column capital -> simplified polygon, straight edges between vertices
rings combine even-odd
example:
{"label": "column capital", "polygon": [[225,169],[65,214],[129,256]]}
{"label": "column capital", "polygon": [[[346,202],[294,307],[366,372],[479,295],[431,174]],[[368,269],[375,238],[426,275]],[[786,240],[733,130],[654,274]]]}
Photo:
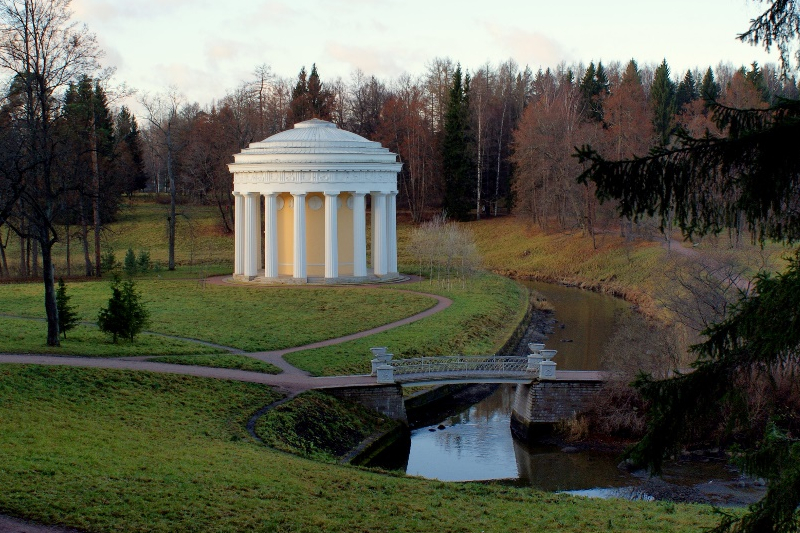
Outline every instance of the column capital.
{"label": "column capital", "polygon": [[328,196],[335,197],[339,195],[340,193],[340,191],[326,191],[322,194],[324,194],[324,196]]}
{"label": "column capital", "polygon": [[245,195],[243,196],[252,197],[259,197],[260,199],[261,193],[257,192],[248,192],[243,194]]}
{"label": "column capital", "polygon": [[307,193],[305,192],[291,192],[293,193],[289,193],[294,197],[302,197],[307,195]]}
{"label": "column capital", "polygon": [[365,197],[367,193],[363,192],[351,192],[350,194],[354,197]]}
{"label": "column capital", "polygon": [[262,196],[269,197],[275,197],[279,195],[281,193],[275,192],[265,192],[260,194],[264,195]]}
{"label": "column capital", "polygon": [[232,191],[232,193],[235,197],[242,196],[242,193],[238,191]]}

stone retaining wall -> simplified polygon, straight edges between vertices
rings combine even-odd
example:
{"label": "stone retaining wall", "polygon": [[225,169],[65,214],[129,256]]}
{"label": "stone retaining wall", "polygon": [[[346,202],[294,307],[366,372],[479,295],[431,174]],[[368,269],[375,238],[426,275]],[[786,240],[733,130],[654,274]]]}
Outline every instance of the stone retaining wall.
{"label": "stone retaining wall", "polygon": [[342,387],[321,388],[320,391],[338,398],[355,402],[408,425],[408,420],[403,400],[402,387],[398,384],[382,384],[380,385],[369,385]]}

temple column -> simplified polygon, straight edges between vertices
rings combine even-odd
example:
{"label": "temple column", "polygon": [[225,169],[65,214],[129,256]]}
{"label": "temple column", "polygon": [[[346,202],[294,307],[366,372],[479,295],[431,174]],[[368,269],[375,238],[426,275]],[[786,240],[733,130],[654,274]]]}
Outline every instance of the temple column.
{"label": "temple column", "polygon": [[260,209],[258,199],[260,199],[260,193],[255,193],[251,192],[245,194],[245,222],[244,255],[244,277],[252,278],[257,275],[258,258],[259,254],[258,246],[258,233],[260,230],[260,225],[258,222],[258,216]]}
{"label": "temple column", "polygon": [[278,193],[269,193],[265,195],[265,210],[264,231],[265,237],[264,272],[265,278],[278,278],[278,272],[277,220],[277,199]]}
{"label": "temple column", "polygon": [[366,247],[366,227],[365,218],[366,214],[365,207],[365,193],[356,193],[352,193],[353,199],[353,223],[354,277],[367,277]]}
{"label": "temple column", "polygon": [[387,248],[386,243],[387,239],[386,224],[387,220],[386,209],[386,194],[382,192],[371,192],[372,202],[372,224],[373,222],[372,255],[373,273],[377,276],[384,276],[387,272]]}
{"label": "temple column", "polygon": [[386,223],[387,241],[387,273],[397,273],[398,269],[397,264],[397,239],[396,216],[396,202],[397,192],[394,191],[387,194],[387,200],[386,213],[387,219]]}
{"label": "temple column", "polygon": [[244,248],[245,226],[245,218],[244,199],[243,195],[239,192],[234,191],[234,218],[235,250],[234,275],[242,275],[244,271]]}
{"label": "temple column", "polygon": [[306,234],[305,193],[292,193],[294,205],[294,232],[293,265],[293,278],[307,280],[306,247]]}
{"label": "temple column", "polygon": [[325,202],[325,279],[338,278],[338,205],[337,203],[339,192],[324,192]]}
{"label": "temple column", "polygon": [[255,244],[255,252],[256,262],[255,267],[256,275],[261,268],[264,265],[262,264],[264,256],[262,254],[262,240],[264,239],[262,222],[261,219],[261,196],[260,192],[255,198],[254,215],[254,229],[256,241]]}

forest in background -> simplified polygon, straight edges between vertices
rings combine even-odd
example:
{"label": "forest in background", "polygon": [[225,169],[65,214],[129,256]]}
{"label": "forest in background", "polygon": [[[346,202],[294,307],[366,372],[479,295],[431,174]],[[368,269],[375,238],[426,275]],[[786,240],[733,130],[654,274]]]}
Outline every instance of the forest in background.
{"label": "forest in background", "polygon": [[[629,158],[669,144],[679,130],[697,136],[722,134],[709,115],[708,101],[738,108],[764,108],[782,98],[797,98],[800,93],[796,79],[783,77],[774,65],[739,67],[726,64],[674,74],[666,63],[639,66],[635,61],[563,65],[535,72],[510,60],[464,72],[459,64],[445,57],[431,60],[425,73],[382,81],[359,70],[346,79],[323,81],[316,64],[292,78],[279,76],[264,64],[254,70],[253,77],[211,103],[187,102],[177,89],[138,98],[145,112],[137,119],[126,106],[114,109],[100,81],[87,78],[69,85],[61,98],[59,132],[70,164],[64,166],[71,187],[61,198],[57,221],[65,226],[63,239],[74,241],[72,256],[83,255],[86,276],[100,272],[102,224],[114,220],[122,198],[137,191],[174,192],[175,201],[216,206],[225,231],[233,231],[232,176],[227,167],[233,156],[251,143],[292,127],[294,123],[316,117],[380,143],[397,154],[403,165],[398,181],[399,204],[417,224],[444,210],[451,219],[466,220],[513,212],[546,230],[578,230],[593,238],[598,231],[618,231],[629,238],[650,238],[659,233],[657,222],[620,220],[614,201],[599,205],[592,185],[578,184],[575,178],[584,170],[574,155],[575,147],[590,144],[608,158]],[[1,275],[39,276],[37,243],[17,224],[13,212],[0,231]],[[12,83],[0,109],[0,120],[11,123],[21,101],[16,94],[21,87]],[[19,258],[8,259],[5,249],[16,236],[22,244]],[[737,238],[741,228],[732,228]]]}

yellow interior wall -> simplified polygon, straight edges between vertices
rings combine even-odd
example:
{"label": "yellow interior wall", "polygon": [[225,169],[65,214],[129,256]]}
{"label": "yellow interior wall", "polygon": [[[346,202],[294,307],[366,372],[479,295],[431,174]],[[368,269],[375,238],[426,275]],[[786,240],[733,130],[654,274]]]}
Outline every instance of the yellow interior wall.
{"label": "yellow interior wall", "polygon": [[[306,234],[307,266],[307,273],[309,277],[324,277],[324,264],[325,258],[324,237],[325,233],[324,222],[324,196],[320,193],[309,193],[306,197]],[[321,208],[317,210],[313,210],[308,207],[308,201],[314,197],[319,197],[323,204]]]}
{"label": "yellow interior wall", "polygon": [[283,193],[279,195],[284,201],[284,207],[277,211],[277,222],[279,275],[293,275],[293,250],[294,234],[293,219],[294,209],[290,206],[291,194]]}
{"label": "yellow interior wall", "polygon": [[353,231],[353,210],[347,207],[348,198],[352,195],[348,193],[341,193],[339,197],[342,201],[342,206],[338,211],[337,221],[338,237],[338,242],[339,276],[352,276],[354,272],[353,256],[354,252]]}

